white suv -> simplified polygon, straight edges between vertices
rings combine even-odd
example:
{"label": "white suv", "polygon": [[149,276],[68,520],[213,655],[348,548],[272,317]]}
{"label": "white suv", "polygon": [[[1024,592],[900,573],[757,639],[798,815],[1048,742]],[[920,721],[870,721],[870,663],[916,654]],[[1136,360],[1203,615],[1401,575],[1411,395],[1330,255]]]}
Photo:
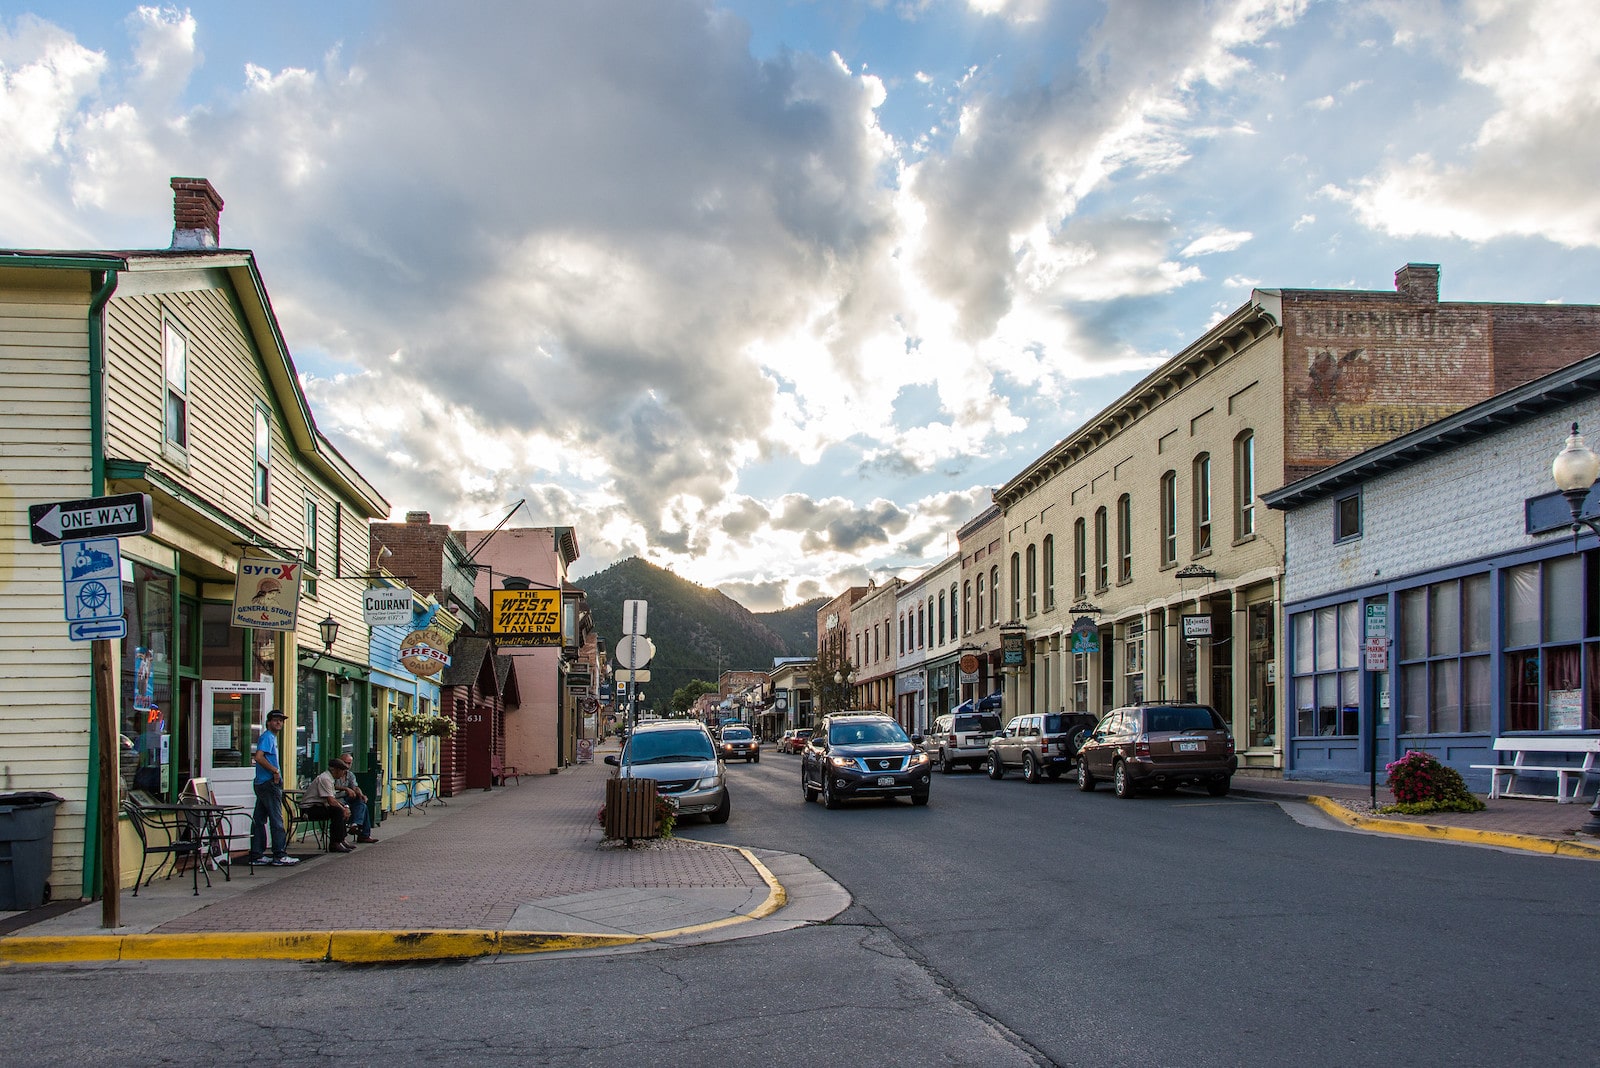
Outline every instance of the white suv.
{"label": "white suv", "polygon": [[926,751],[943,773],[950,774],[959,764],[976,769],[986,765],[989,740],[1002,729],[999,717],[995,712],[959,711],[938,716],[925,742]]}

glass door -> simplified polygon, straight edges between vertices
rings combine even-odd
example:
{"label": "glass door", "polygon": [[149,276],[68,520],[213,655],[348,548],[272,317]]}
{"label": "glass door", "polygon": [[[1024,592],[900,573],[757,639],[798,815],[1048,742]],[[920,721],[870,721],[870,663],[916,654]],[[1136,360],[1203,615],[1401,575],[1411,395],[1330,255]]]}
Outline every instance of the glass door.
{"label": "glass door", "polygon": [[200,740],[203,774],[221,804],[249,806],[254,804],[253,777],[253,751],[261,730],[271,688],[270,683],[207,681],[201,685]]}

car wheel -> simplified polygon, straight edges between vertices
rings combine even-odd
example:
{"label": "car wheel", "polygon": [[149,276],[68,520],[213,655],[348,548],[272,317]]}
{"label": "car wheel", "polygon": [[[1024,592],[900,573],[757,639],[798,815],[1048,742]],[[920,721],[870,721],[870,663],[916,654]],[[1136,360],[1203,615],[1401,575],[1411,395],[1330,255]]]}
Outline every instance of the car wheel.
{"label": "car wheel", "polygon": [[755,763],[761,762],[759,756],[755,756],[750,758],[750,762]]}
{"label": "car wheel", "polygon": [[989,751],[986,762],[988,775],[992,780],[999,780],[1003,778],[1005,773],[1004,765],[998,756],[994,751]]}
{"label": "car wheel", "polygon": [[802,769],[802,790],[804,801],[808,803],[815,801],[818,795],[817,790],[811,787],[807,778],[807,769],[803,764]]}
{"label": "car wheel", "polygon": [[1077,769],[1077,784],[1080,791],[1087,792],[1094,791],[1096,783],[1089,771],[1085,762],[1080,758]]}
{"label": "car wheel", "polygon": [[942,774],[948,775],[953,773],[955,769],[955,765],[946,751],[941,748],[940,755],[940,769]]}
{"label": "car wheel", "polygon": [[717,808],[707,815],[709,822],[715,824],[723,824],[727,823],[731,814],[731,799],[729,791],[724,788],[721,802]]}
{"label": "car wheel", "polygon": [[1023,769],[1023,777],[1027,783],[1034,784],[1040,782],[1042,776],[1038,765],[1032,754],[1028,753],[1024,756]]}
{"label": "car wheel", "polygon": [[1231,786],[1231,778],[1224,778],[1207,783],[1206,789],[1209,795],[1213,797],[1221,797],[1225,796],[1230,792]]}
{"label": "car wheel", "polygon": [[1135,787],[1133,781],[1128,773],[1126,763],[1119,760],[1115,765],[1113,771],[1113,786],[1115,795],[1120,798],[1127,799],[1132,798],[1135,793]]}
{"label": "car wheel", "polygon": [[924,793],[922,794],[913,794],[911,797],[912,804],[915,806],[924,806],[928,804],[930,794]]}
{"label": "car wheel", "polygon": [[831,783],[831,778],[824,774],[822,790],[822,800],[824,807],[831,810],[838,808],[840,803],[838,799],[835,795]]}

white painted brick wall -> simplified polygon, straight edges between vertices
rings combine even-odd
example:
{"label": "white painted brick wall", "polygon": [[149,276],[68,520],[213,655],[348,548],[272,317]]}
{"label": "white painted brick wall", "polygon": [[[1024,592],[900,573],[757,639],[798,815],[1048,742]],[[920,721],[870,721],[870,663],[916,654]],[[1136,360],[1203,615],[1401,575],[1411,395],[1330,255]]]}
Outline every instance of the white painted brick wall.
{"label": "white painted brick wall", "polygon": [[1286,571],[1283,598],[1290,604],[1373,582],[1392,580],[1558,538],[1570,538],[1566,530],[1535,536],[1525,534],[1524,499],[1555,491],[1550,463],[1563,446],[1572,421],[1600,432],[1600,401],[1578,403],[1372,479],[1362,485],[1363,536],[1343,544],[1333,543],[1335,501],[1329,498],[1292,510],[1286,516]]}

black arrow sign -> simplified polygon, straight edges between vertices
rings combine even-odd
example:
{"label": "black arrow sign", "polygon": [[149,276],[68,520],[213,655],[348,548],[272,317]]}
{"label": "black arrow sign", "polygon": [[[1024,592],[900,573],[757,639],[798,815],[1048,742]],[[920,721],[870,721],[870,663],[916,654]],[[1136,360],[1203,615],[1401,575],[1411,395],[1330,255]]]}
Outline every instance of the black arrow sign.
{"label": "black arrow sign", "polygon": [[58,544],[65,541],[144,534],[151,530],[151,500],[148,494],[132,493],[114,496],[34,505],[29,505],[30,537],[34,544]]}

